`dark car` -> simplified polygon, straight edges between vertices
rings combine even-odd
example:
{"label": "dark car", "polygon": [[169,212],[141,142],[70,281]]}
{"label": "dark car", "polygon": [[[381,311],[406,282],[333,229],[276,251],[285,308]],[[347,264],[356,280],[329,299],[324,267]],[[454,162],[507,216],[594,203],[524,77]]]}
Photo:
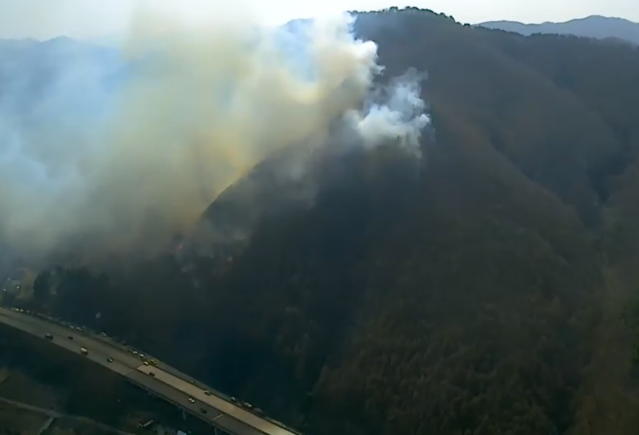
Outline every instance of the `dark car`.
{"label": "dark car", "polygon": [[68,335],[68,339],[70,340],[74,340],[74,337],[70,335],[69,337]]}
{"label": "dark car", "polygon": [[53,340],[53,335],[49,333],[48,333],[44,335],[45,339],[49,340]]}
{"label": "dark car", "polygon": [[202,414],[207,414],[207,410],[204,408],[200,408],[200,412],[204,413]]}

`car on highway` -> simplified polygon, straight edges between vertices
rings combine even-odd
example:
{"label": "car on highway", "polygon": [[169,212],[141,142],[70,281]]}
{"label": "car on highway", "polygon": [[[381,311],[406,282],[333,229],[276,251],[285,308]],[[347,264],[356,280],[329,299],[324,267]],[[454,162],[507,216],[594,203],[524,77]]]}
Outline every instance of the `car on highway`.
{"label": "car on highway", "polygon": [[206,396],[210,396],[211,394],[211,392],[207,390],[204,390],[204,393]]}
{"label": "car on highway", "polygon": [[47,333],[44,335],[45,339],[49,340],[53,340],[53,335],[49,333]]}
{"label": "car on highway", "polygon": [[230,397],[231,402],[236,403],[237,405],[238,401],[235,397],[234,397]]}
{"label": "car on highway", "polygon": [[155,377],[155,373],[153,372],[149,372],[148,375],[152,377]]}
{"label": "car on highway", "polygon": [[188,400],[189,403],[193,404],[195,403],[195,399],[193,397],[189,397]]}
{"label": "car on highway", "polygon": [[204,413],[202,414],[207,414],[207,409],[202,407],[201,409],[200,407],[200,412]]}
{"label": "car on highway", "polygon": [[69,340],[74,340],[74,337],[70,335],[67,337]]}
{"label": "car on highway", "polygon": [[107,357],[107,362],[112,363],[114,361],[113,358],[109,357],[108,359]]}
{"label": "car on highway", "polygon": [[80,353],[85,356],[89,355],[88,354],[88,349],[84,347],[81,347],[80,349]]}
{"label": "car on highway", "polygon": [[154,421],[155,420],[151,419],[143,423],[141,421],[138,425],[138,428],[143,429],[147,429],[153,425]]}
{"label": "car on highway", "polygon": [[144,360],[143,365],[148,366],[149,366],[149,364],[146,360],[145,362]]}

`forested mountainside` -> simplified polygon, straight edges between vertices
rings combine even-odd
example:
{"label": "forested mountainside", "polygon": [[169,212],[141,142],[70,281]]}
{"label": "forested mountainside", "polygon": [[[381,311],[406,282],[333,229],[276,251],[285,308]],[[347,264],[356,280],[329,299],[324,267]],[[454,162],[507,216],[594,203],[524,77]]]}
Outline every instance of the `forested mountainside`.
{"label": "forested mountainside", "polygon": [[154,260],[114,265],[100,272],[60,268],[40,274],[35,285],[35,304],[54,313],[117,334],[224,391],[247,400],[309,434],[363,434],[514,435],[589,434],[626,435],[639,431],[639,398],[633,358],[633,334],[621,320],[621,307],[634,298],[639,240],[639,168],[635,158],[639,145],[639,51],[633,47],[570,36],[530,36],[459,25],[452,18],[414,9],[357,14],[356,32],[379,43],[381,59],[391,77],[413,67],[429,73],[423,92],[433,116],[433,133],[423,136],[424,157],[418,166],[389,147],[318,163],[316,193],[313,203],[255,216],[247,199],[233,201],[233,188],[205,216],[215,222],[251,222],[255,234],[239,248],[216,257],[170,253]]}

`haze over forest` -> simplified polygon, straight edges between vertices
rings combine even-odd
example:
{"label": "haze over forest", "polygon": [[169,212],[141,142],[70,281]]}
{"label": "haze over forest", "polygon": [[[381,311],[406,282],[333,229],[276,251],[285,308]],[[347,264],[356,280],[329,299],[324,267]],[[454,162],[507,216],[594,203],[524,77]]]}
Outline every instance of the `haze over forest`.
{"label": "haze over forest", "polygon": [[141,15],[130,40],[117,49],[71,39],[0,41],[0,228],[4,272],[22,266],[38,270],[31,299],[15,302],[121,337],[220,390],[259,405],[264,411],[308,434],[567,435],[626,435],[639,432],[639,328],[639,161],[639,48],[618,34],[572,36],[559,25],[531,35],[460,24],[449,16],[415,8],[393,9],[332,19],[294,21],[278,29],[260,30],[249,20],[214,28],[181,26],[165,16]]}

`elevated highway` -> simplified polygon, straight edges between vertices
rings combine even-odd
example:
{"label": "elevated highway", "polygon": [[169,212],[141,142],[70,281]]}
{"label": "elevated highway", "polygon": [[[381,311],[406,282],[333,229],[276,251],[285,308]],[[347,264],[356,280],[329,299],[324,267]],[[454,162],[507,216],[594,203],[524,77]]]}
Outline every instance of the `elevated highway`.
{"label": "elevated highway", "polygon": [[[215,428],[234,435],[300,435],[246,408],[165,364],[148,365],[143,362],[139,355],[135,355],[122,346],[106,338],[93,336],[88,332],[76,330],[23,312],[18,312],[0,307],[0,323],[30,334],[75,354],[80,358],[86,358],[124,377],[129,382],[171,403],[185,411],[210,424]],[[86,349],[86,353],[81,352],[82,347]]]}

